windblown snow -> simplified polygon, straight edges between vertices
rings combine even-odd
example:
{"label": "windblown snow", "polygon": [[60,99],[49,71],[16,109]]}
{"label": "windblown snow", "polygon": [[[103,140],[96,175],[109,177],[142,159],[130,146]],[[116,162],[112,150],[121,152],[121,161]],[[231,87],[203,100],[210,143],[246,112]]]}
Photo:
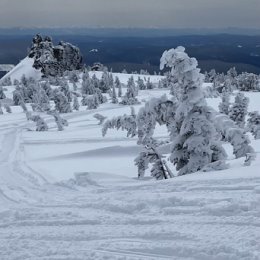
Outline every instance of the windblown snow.
{"label": "windblown snow", "polygon": [[[13,107],[13,113],[0,116],[0,260],[27,259],[33,260],[126,259],[161,259],[234,260],[241,259],[256,260],[260,259],[260,141],[252,140],[252,145],[257,153],[257,157],[250,167],[243,167],[243,158],[235,160],[231,153],[229,146],[225,147],[229,155],[230,168],[222,171],[206,173],[198,173],[162,181],[157,181],[149,178],[142,180],[137,180],[137,170],[133,162],[139,151],[135,138],[126,138],[124,132],[111,131],[103,138],[101,132],[101,127],[93,116],[97,112],[109,118],[131,112],[128,106],[107,103],[94,110],[86,110],[82,106],[79,112],[68,113],[64,116],[69,122],[69,127],[59,133],[51,116],[44,116],[49,126],[49,132],[39,132],[31,131],[35,125],[27,121],[20,107]],[[166,94],[169,90],[155,89],[141,91],[137,98],[141,101]],[[247,93],[250,100],[249,111],[260,110],[260,93]],[[11,71],[9,75],[12,79],[24,75],[23,64],[32,62],[28,58]],[[220,98],[208,99],[209,104],[217,108]],[[167,136],[166,129],[159,127],[156,136]],[[116,74],[124,84],[130,75]],[[41,75],[29,69],[26,75]],[[152,76],[151,81],[158,82],[160,76]],[[9,87],[8,92],[10,96],[14,87]],[[135,106],[137,111],[143,104]]]}

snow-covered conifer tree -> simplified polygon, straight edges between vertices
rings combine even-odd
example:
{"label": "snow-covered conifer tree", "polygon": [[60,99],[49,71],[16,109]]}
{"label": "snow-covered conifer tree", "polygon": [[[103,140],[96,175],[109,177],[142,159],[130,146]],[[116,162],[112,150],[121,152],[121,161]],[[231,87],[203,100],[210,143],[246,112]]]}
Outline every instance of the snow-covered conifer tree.
{"label": "snow-covered conifer tree", "polygon": [[51,114],[53,116],[58,128],[58,131],[62,131],[64,130],[64,126],[68,126],[68,121],[66,119],[62,118],[58,112],[59,111],[52,111],[48,113]]}
{"label": "snow-covered conifer tree", "polygon": [[143,178],[145,174],[146,169],[148,169],[149,164],[152,164],[151,175],[153,177],[158,180],[166,179],[170,178],[170,177],[164,164],[162,155],[158,152],[156,148],[147,146],[144,149],[135,160],[135,164],[137,165],[138,169],[138,178]]}
{"label": "snow-covered conifer tree", "polygon": [[113,104],[117,104],[118,102],[116,91],[115,87],[113,84],[112,91],[112,102]]}
{"label": "snow-covered conifer tree", "polygon": [[145,90],[146,89],[146,85],[144,84],[144,80],[139,77],[138,76],[137,82],[137,86],[139,90]]}
{"label": "snow-covered conifer tree", "polygon": [[5,99],[6,97],[6,96],[4,92],[4,90],[2,86],[0,86],[0,99]]}
{"label": "snow-covered conifer tree", "polygon": [[247,130],[251,132],[255,139],[260,139],[260,115],[258,111],[254,111],[252,112],[248,113],[249,117],[247,121]]}
{"label": "snow-covered conifer tree", "polygon": [[115,82],[115,87],[118,88],[118,97],[122,97],[122,85],[118,77],[116,75]]}
{"label": "snow-covered conifer tree", "polygon": [[80,107],[79,103],[78,98],[75,94],[73,97],[73,109],[78,111],[79,109],[79,105]]}
{"label": "snow-covered conifer tree", "polygon": [[175,86],[179,94],[179,103],[177,109],[176,108],[175,120],[170,134],[173,141],[171,160],[176,166],[179,175],[182,175],[198,171],[207,165],[213,162],[213,156],[214,152],[212,149],[213,145],[215,149],[222,150],[213,121],[212,114],[210,108],[208,107],[201,88],[204,78],[197,66],[198,64],[196,58],[190,58],[185,52],[185,47],[177,47],[176,49],[172,49],[163,53],[161,60],[161,70],[166,66],[171,68],[171,73],[177,78],[178,82]]}
{"label": "snow-covered conifer tree", "polygon": [[91,95],[87,96],[86,100],[87,108],[88,109],[95,109],[99,106],[100,102],[99,104],[99,98],[97,94],[93,94],[95,95]]}
{"label": "snow-covered conifer tree", "polygon": [[43,118],[38,115],[34,115],[30,117],[30,121],[31,120],[36,123],[36,131],[48,131],[48,127],[46,123]]}
{"label": "snow-covered conifer tree", "polygon": [[54,97],[55,109],[60,113],[68,113],[72,112],[71,106],[69,102],[67,97],[66,97],[64,93],[58,90],[57,89],[54,93]]}
{"label": "snow-covered conifer tree", "polygon": [[222,113],[226,114],[227,115],[229,114],[230,100],[230,94],[227,92],[223,92],[222,95],[222,99],[220,104],[219,105],[219,112]]}
{"label": "snow-covered conifer tree", "polygon": [[247,114],[248,110],[249,99],[246,97],[245,97],[243,93],[238,93],[235,98],[235,101],[231,108],[230,107],[229,115],[232,120],[236,122],[239,127],[244,128],[245,124],[245,118]]}
{"label": "snow-covered conifer tree", "polygon": [[123,97],[121,103],[121,104],[126,105],[130,105],[139,104],[139,102],[136,97],[138,95],[138,91],[134,82],[134,80],[133,76],[131,76],[128,81],[127,85],[127,89],[126,93]]}
{"label": "snow-covered conifer tree", "polygon": [[133,107],[132,109],[131,107],[131,115],[126,115],[115,117],[110,120],[107,120],[104,124],[102,130],[102,134],[104,137],[107,133],[108,129],[115,129],[120,130],[118,129],[126,130],[127,132],[127,137],[133,137],[137,135],[137,129],[136,114]]}

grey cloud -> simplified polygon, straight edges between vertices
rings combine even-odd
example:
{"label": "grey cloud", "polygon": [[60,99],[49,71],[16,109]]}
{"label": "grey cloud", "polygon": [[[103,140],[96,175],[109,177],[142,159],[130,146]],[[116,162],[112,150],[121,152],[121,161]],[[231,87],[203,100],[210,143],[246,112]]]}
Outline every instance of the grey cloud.
{"label": "grey cloud", "polygon": [[233,26],[242,27],[259,27],[260,21],[260,17],[258,13],[260,9],[260,1],[258,0],[191,0],[133,0],[129,1],[121,0],[27,0],[0,0],[0,27],[15,26],[87,26],[119,27],[117,26],[146,27],[225,27]]}

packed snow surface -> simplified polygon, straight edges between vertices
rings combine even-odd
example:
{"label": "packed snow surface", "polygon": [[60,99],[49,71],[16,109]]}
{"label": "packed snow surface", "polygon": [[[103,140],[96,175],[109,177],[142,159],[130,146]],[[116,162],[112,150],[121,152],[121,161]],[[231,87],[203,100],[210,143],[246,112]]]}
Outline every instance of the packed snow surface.
{"label": "packed snow surface", "polygon": [[[127,138],[124,132],[111,131],[103,138],[101,132],[101,127],[93,116],[97,112],[108,118],[130,112],[130,107],[106,103],[95,110],[88,110],[84,107],[78,112],[63,115],[69,122],[69,127],[59,133],[52,118],[48,116],[44,116],[49,126],[49,132],[35,132],[33,123],[28,122],[19,107],[13,107],[13,113],[0,115],[0,260],[27,259],[34,260],[139,259],[161,259],[234,260],[241,259],[256,260],[260,259],[260,140],[256,141],[252,140],[252,145],[257,153],[257,157],[250,167],[243,167],[243,158],[235,160],[227,146],[230,168],[219,172],[197,173],[160,182],[149,178],[137,180],[137,170],[133,162],[139,151],[135,138]],[[159,97],[170,90],[156,90],[140,91],[139,100],[147,100],[152,97]],[[249,111],[260,110],[260,93],[249,93],[250,103]],[[162,137],[167,136],[166,128],[158,128],[156,135]],[[216,108],[220,99],[209,99],[209,104]],[[122,75],[122,81],[127,80],[127,75]],[[142,105],[137,105],[136,110]]]}
{"label": "packed snow surface", "polygon": [[20,61],[20,63],[10,70],[1,80],[3,80],[8,77],[10,77],[10,78],[13,82],[15,79],[20,80],[23,75],[25,75],[27,78],[32,77],[37,80],[38,80],[41,78],[42,74],[40,71],[33,68],[34,59],[32,58],[27,57]]}

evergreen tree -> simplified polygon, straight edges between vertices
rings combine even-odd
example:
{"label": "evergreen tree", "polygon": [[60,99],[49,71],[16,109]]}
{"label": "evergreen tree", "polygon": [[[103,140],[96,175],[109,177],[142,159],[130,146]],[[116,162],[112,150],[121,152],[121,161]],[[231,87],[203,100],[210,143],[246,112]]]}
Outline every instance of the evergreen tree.
{"label": "evergreen tree", "polygon": [[73,109],[78,111],[79,109],[79,103],[78,98],[75,94],[73,97]]}
{"label": "evergreen tree", "polygon": [[138,95],[138,91],[134,82],[134,80],[133,76],[131,76],[128,81],[127,86],[127,91],[125,95],[124,95],[122,99],[121,104],[126,105],[130,105],[139,104],[139,102],[136,97]]}
{"label": "evergreen tree", "polygon": [[254,137],[256,139],[260,139],[260,115],[258,111],[253,111],[255,112],[251,112],[247,115],[249,115],[249,117],[247,121],[247,127],[248,131],[250,131]]}
{"label": "evergreen tree", "polygon": [[66,97],[64,93],[58,90],[57,89],[54,93],[54,97],[55,109],[60,113],[68,113],[72,112],[72,110],[69,102],[67,97]]}
{"label": "evergreen tree", "polygon": [[38,115],[33,115],[35,116],[31,116],[30,119],[31,120],[36,123],[36,131],[48,131],[48,127],[45,121]]}
{"label": "evergreen tree", "polygon": [[222,95],[222,100],[220,104],[219,105],[219,112],[222,113],[226,114],[227,115],[229,114],[230,100],[230,94],[227,92],[223,92]]}
{"label": "evergreen tree", "polygon": [[0,99],[5,99],[6,97],[6,96],[4,92],[4,90],[2,86],[0,86]]}
{"label": "evergreen tree", "polygon": [[115,87],[118,88],[118,97],[122,97],[122,85],[118,77],[116,75],[115,82]]}
{"label": "evergreen tree", "polygon": [[137,80],[137,86],[139,90],[145,90],[146,89],[146,85],[144,84],[144,80],[140,78],[140,75]]}
{"label": "evergreen tree", "polygon": [[[171,156],[171,160],[176,166],[179,175],[182,175],[198,171],[207,165],[213,162],[213,153],[215,157],[217,156],[212,149],[213,145],[216,150],[222,150],[219,140],[217,138],[217,134],[210,109],[207,105],[201,88],[203,83],[204,78],[197,66],[198,64],[196,58],[190,58],[185,52],[185,48],[181,47],[177,47],[176,49],[172,49],[163,53],[161,60],[161,70],[166,66],[171,68],[171,72],[178,80],[176,85],[179,96],[179,103],[177,109],[176,108],[175,120],[170,134],[173,141],[173,146]],[[219,160],[220,158],[215,158]]]}
{"label": "evergreen tree", "polygon": [[232,120],[236,122],[239,127],[244,128],[245,124],[245,118],[247,114],[248,110],[249,99],[246,97],[245,97],[243,93],[238,93],[235,98],[235,101],[230,110],[229,115]]}
{"label": "evergreen tree", "polygon": [[118,99],[117,98],[115,86],[113,84],[112,91],[112,102],[113,104],[117,104],[118,103]]}

